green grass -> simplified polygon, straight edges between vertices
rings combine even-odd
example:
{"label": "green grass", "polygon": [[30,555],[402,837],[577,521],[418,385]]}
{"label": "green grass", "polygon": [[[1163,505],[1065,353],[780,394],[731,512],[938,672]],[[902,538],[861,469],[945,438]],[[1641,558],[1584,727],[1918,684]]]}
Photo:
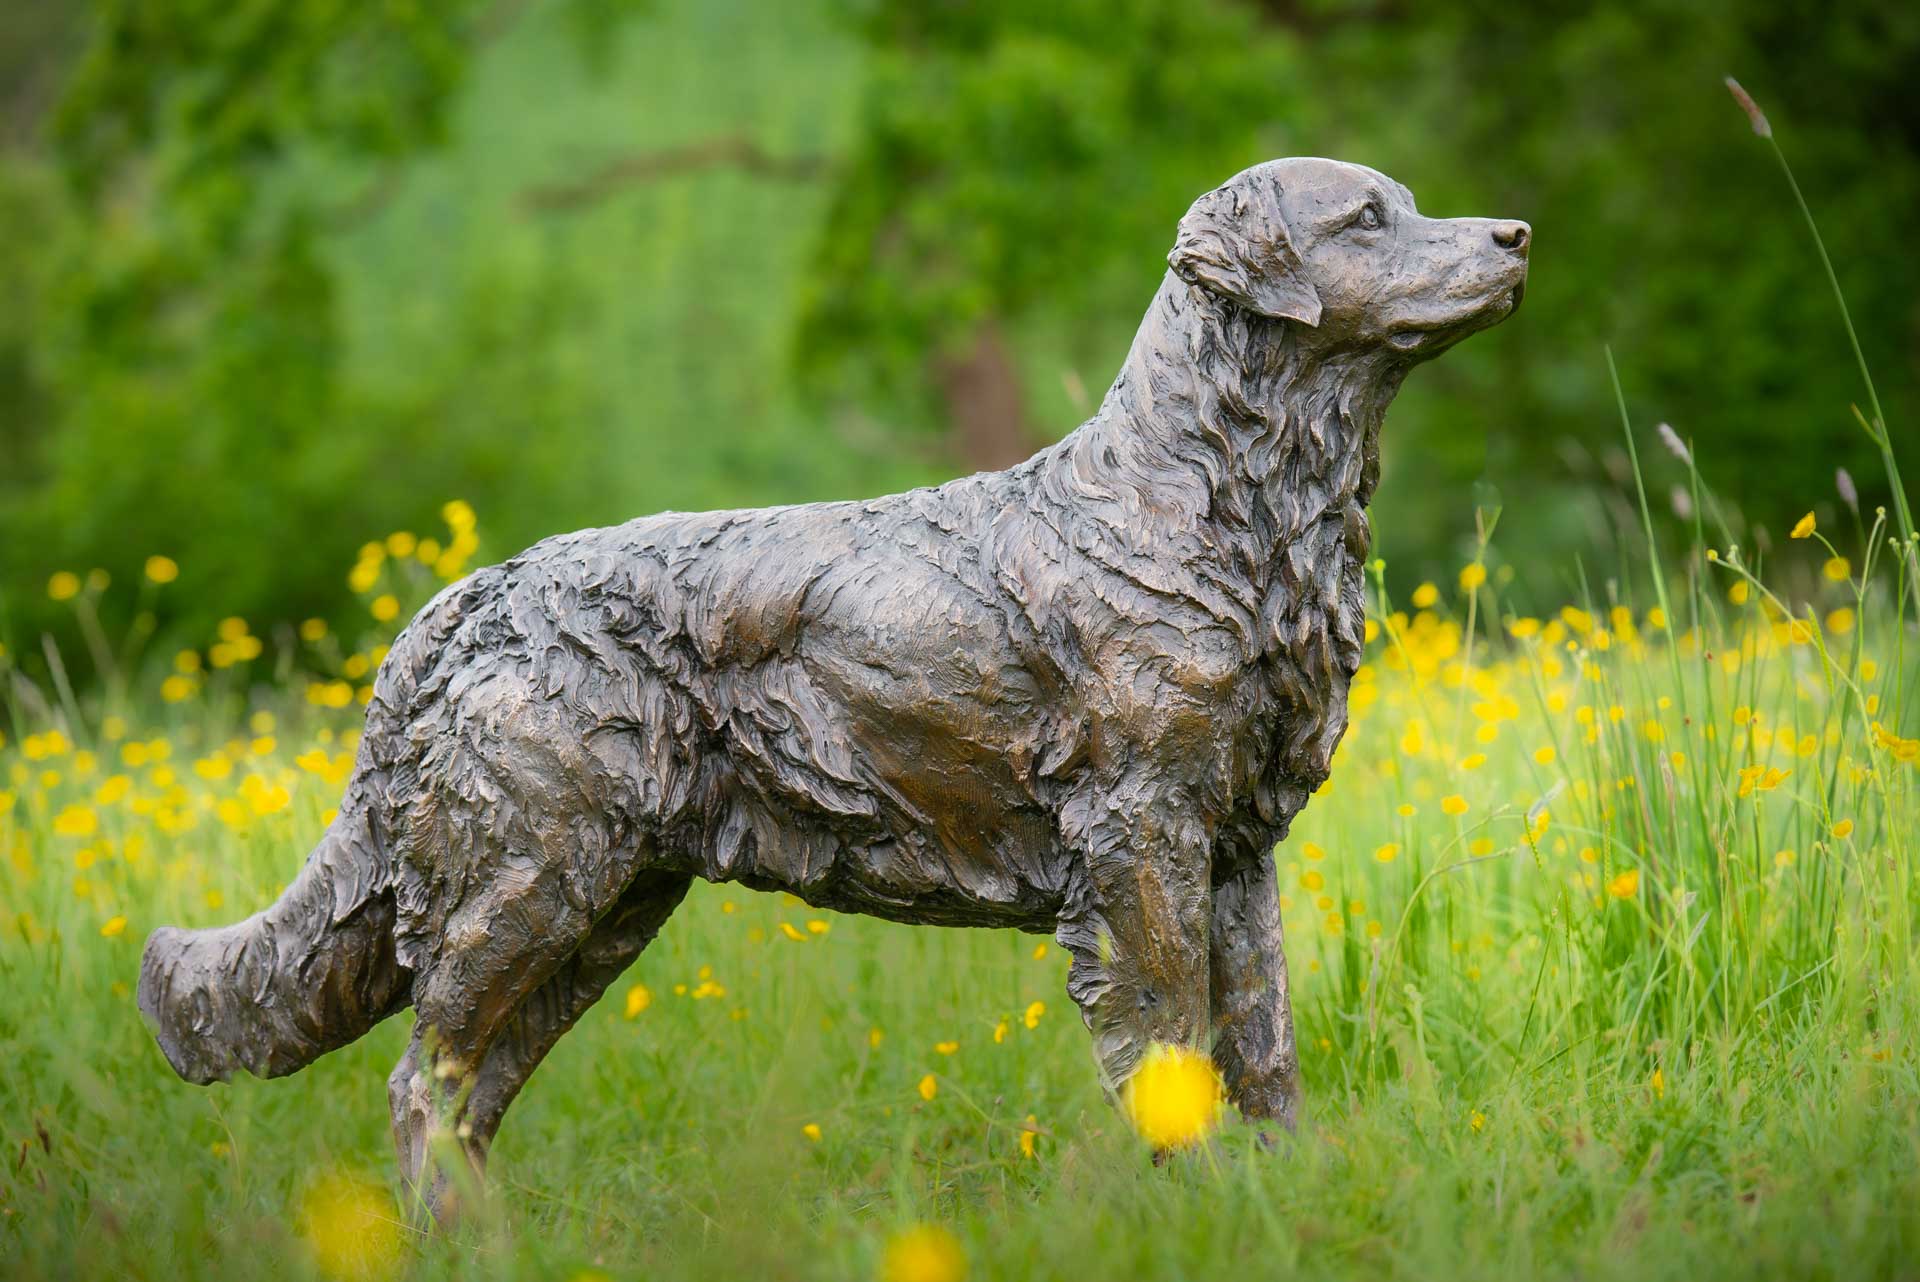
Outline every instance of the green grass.
{"label": "green grass", "polygon": [[[1920,1247],[1920,1108],[1913,934],[1916,768],[1873,742],[1858,711],[1873,693],[1881,722],[1911,684],[1899,628],[1873,614],[1851,633],[1797,643],[1754,590],[1739,607],[1697,580],[1698,632],[1676,644],[1599,610],[1505,628],[1493,585],[1408,616],[1385,602],[1334,781],[1281,850],[1307,1098],[1305,1125],[1269,1150],[1235,1124],[1210,1147],[1157,1168],[1101,1096],[1058,950],[1014,934],[901,928],[725,887],[698,887],[651,950],[538,1072],[494,1150],[491,1204],[451,1238],[402,1230],[381,1271],[408,1277],[565,1277],[589,1264],[619,1277],[874,1277],[888,1235],[919,1221],[951,1226],[980,1277],[1273,1275],[1426,1277],[1901,1276]],[[66,727],[0,747],[4,1003],[0,1005],[1,1251],[13,1276],[300,1277],[319,1271],[304,1208],[320,1180],[369,1180],[397,1224],[383,1084],[404,1043],[406,1016],[292,1079],[196,1089],[176,1082],[151,1043],[128,993],[144,933],[162,922],[223,923],[269,900],[316,835],[338,785],[292,762],[305,751],[339,752],[357,717],[310,707],[296,673],[339,661],[330,638],[213,671],[192,697],[172,704],[134,694],[118,725],[84,702],[22,720]],[[1750,762],[1790,771],[1774,788],[1736,795]],[[629,1020],[625,996],[638,982],[653,1002]],[[1019,1140],[1029,1114],[1041,1134],[1029,1158]],[[706,966],[725,994],[695,998]],[[1859,589],[1832,583],[1828,611]]]}

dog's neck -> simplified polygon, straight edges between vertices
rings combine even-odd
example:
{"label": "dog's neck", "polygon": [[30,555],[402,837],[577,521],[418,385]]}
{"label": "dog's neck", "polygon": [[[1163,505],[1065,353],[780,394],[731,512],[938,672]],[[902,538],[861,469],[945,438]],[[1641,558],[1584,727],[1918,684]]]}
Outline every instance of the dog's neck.
{"label": "dog's neck", "polygon": [[[1366,538],[1364,510],[1378,479],[1378,433],[1385,411],[1407,371],[1368,352],[1318,349],[1302,341],[1293,324],[1252,314],[1168,272],[1140,328],[1128,358],[1096,417],[1063,443],[1063,459],[1106,481],[1122,509],[1165,532],[1206,527],[1220,551],[1243,558],[1249,580],[1264,587],[1279,558],[1318,523],[1331,519],[1358,523],[1362,555]],[[1131,534],[1151,533],[1130,520]]]}
{"label": "dog's neck", "polygon": [[1385,412],[1408,368],[1377,353],[1329,348],[1322,333],[1305,342],[1290,323],[1253,315],[1169,274],[1149,310],[1122,371],[1093,420],[1030,463],[1032,484],[1051,495],[1046,513],[1072,513],[1074,548],[1165,601],[1170,619],[1204,617],[1240,636],[1250,671],[1259,673],[1254,718],[1236,736],[1233,794],[1246,800],[1269,836],[1283,828],[1325,778],[1347,721],[1347,687],[1364,651],[1364,567],[1371,536],[1364,509],[1378,478],[1377,436]]}

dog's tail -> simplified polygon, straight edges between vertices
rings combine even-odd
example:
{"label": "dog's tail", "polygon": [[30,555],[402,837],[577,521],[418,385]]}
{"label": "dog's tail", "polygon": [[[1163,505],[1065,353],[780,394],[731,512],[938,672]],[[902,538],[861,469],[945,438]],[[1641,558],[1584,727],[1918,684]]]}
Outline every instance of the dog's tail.
{"label": "dog's tail", "polygon": [[199,1084],[226,1079],[239,1067],[264,1078],[285,1075],[354,1040],[405,1004],[407,973],[396,964],[393,939],[394,899],[385,882],[385,859],[373,827],[368,790],[351,785],[341,810],[295,880],[272,906],[233,926],[194,931],[165,926],[154,931],[144,949],[137,998],[167,1059],[182,1079]]}

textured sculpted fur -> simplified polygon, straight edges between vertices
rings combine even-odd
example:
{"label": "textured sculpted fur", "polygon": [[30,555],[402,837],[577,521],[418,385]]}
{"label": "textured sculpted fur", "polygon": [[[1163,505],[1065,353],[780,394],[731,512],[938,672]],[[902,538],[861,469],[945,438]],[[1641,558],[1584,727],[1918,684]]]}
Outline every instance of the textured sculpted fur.
{"label": "textured sculpted fur", "polygon": [[[1420,217],[1405,189],[1357,165],[1291,159],[1250,169],[1194,205],[1124,367],[1094,419],[1020,466],[877,500],[647,518],[552,539],[447,588],[405,629],[379,673],[353,780],[333,825],[282,900],[242,924],[205,932],[156,931],[145,952],[139,998],[172,1065],[190,1081],[289,1073],[410,1003],[418,1013],[412,1045],[390,1084],[403,1173],[422,1182],[431,1134],[452,1131],[477,1169],[508,1104],[548,1049],[650,941],[695,877],[789,891],[814,905],[905,921],[1051,931],[1072,956],[1068,990],[1086,1017],[1106,1082],[1117,1088],[1152,1042],[1209,1045],[1243,1113],[1292,1120],[1296,1067],[1271,849],[1329,770],[1363,643],[1362,577],[1382,415],[1409,368],[1515,307],[1527,267],[1525,224]],[[422,1190],[444,1211],[444,1171]]]}

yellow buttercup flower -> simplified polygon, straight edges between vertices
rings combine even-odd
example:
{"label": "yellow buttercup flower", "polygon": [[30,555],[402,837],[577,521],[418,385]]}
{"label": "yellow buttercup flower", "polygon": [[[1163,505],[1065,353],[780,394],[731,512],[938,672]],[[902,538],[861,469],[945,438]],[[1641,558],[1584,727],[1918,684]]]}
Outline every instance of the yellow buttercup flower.
{"label": "yellow buttercup flower", "polygon": [[49,598],[55,601],[67,601],[78,595],[82,584],[77,575],[68,571],[58,571],[49,578],[46,591]]}
{"label": "yellow buttercup flower", "polygon": [[179,570],[177,563],[172,559],[163,555],[155,555],[147,558],[144,567],[145,576],[152,582],[159,585],[171,584],[178,578]]}
{"label": "yellow buttercup flower", "polygon": [[1833,837],[1838,840],[1844,840],[1853,834],[1855,824],[1851,818],[1844,818],[1835,823],[1832,827],[1831,832]]}
{"label": "yellow buttercup flower", "polygon": [[937,1225],[919,1225],[894,1235],[886,1244],[881,1263],[881,1282],[964,1282],[968,1271],[966,1252],[951,1232]]}
{"label": "yellow buttercup flower", "polygon": [[807,1123],[801,1128],[804,1136],[810,1141],[817,1143],[822,1139],[822,1128],[816,1123]]}
{"label": "yellow buttercup flower", "polygon": [[1210,1059],[1203,1053],[1180,1046],[1161,1043],[1151,1047],[1124,1089],[1122,1104],[1127,1117],[1139,1135],[1156,1149],[1184,1148],[1205,1138],[1218,1125],[1223,1105],[1223,1094],[1219,1078]]}
{"label": "yellow buttercup flower", "polygon": [[1036,1000],[1029,1004],[1023,1015],[1023,1022],[1026,1028],[1030,1030],[1036,1028],[1046,1009],[1044,1002]]}
{"label": "yellow buttercup flower", "polygon": [[299,1218],[300,1230],[322,1272],[336,1278],[370,1278],[386,1276],[398,1262],[401,1247],[400,1224],[388,1194],[368,1180],[333,1175],[314,1184],[303,1200]]}
{"label": "yellow buttercup flower", "polygon": [[1607,893],[1615,899],[1627,899],[1637,894],[1641,875],[1637,869],[1628,869],[1609,880],[1606,887]]}
{"label": "yellow buttercup flower", "polygon": [[917,1085],[918,1093],[924,1101],[934,1100],[938,1087],[936,1076],[930,1073],[924,1076]]}
{"label": "yellow buttercup flower", "polygon": [[1463,567],[1459,574],[1458,582],[1461,589],[1470,592],[1475,590],[1486,582],[1487,575],[1485,567],[1481,562],[1475,561]]}
{"label": "yellow buttercup flower", "polygon": [[1391,863],[1397,858],[1400,852],[1399,844],[1390,842],[1379,846],[1374,852],[1374,859],[1383,864]]}
{"label": "yellow buttercup flower", "polygon": [[626,1019],[634,1020],[652,1004],[651,990],[645,984],[635,984],[628,991],[625,998],[624,1013]]}
{"label": "yellow buttercup flower", "polygon": [[1457,817],[1466,813],[1469,808],[1468,804],[1464,797],[1456,793],[1443,798],[1440,804],[1444,814]]}
{"label": "yellow buttercup flower", "polygon": [[1795,524],[1790,533],[1791,538],[1797,540],[1810,538],[1816,530],[1816,523],[1814,513],[1809,511]]}
{"label": "yellow buttercup flower", "polygon": [[61,810],[54,818],[53,827],[56,833],[63,836],[80,837],[91,837],[98,829],[97,814],[90,806],[71,804]]}

